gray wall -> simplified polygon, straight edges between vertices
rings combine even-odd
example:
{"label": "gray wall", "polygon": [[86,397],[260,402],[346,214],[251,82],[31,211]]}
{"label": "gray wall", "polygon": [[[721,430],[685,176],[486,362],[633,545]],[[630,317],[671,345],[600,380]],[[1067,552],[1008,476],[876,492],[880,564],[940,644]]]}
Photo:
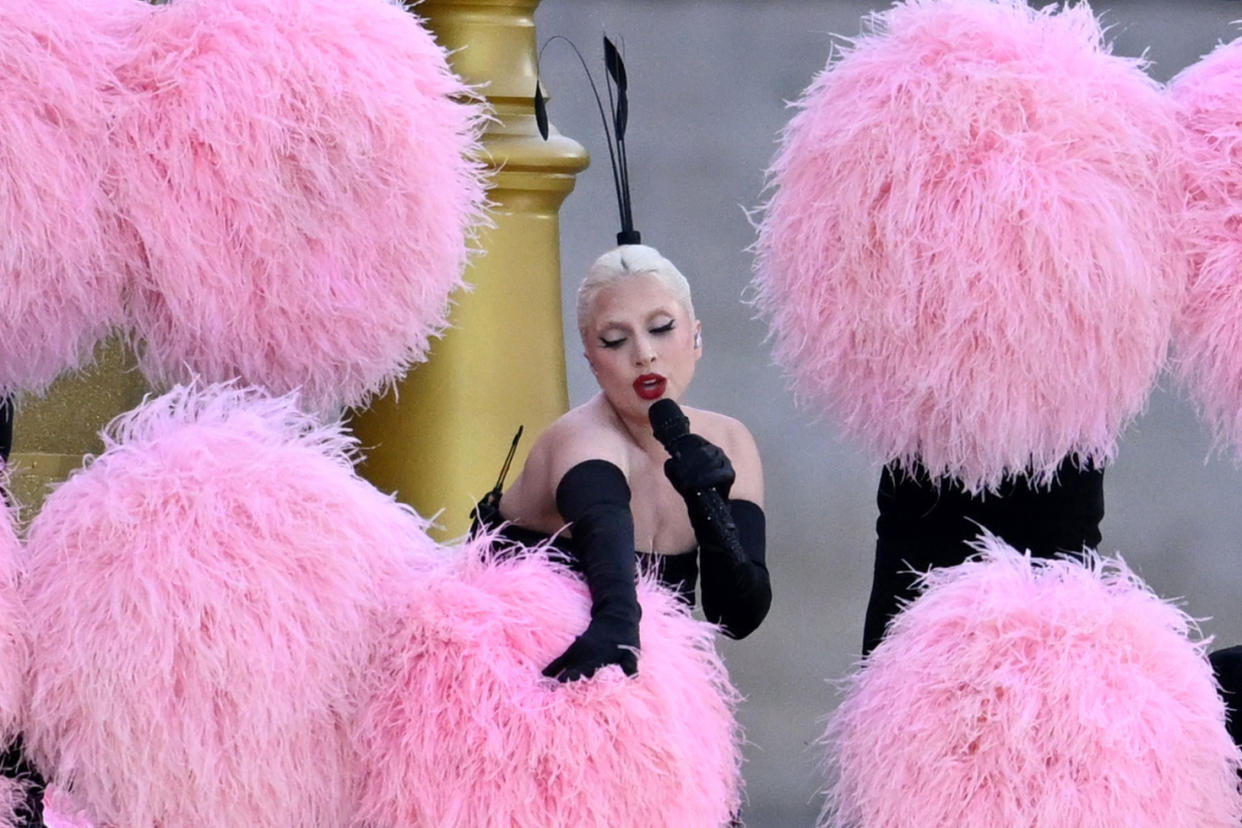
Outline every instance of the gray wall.
{"label": "gray wall", "polygon": [[[856,659],[870,575],[878,468],[810,412],[795,409],[763,342],[766,330],[740,300],[750,278],[753,232],[745,211],[761,203],[763,174],[792,101],[826,63],[833,34],[857,35],[863,14],[889,4],[856,0],[714,0],[543,0],[536,17],[540,40],[559,33],[575,40],[596,72],[602,67],[601,32],[623,41],[632,91],[630,153],[636,222],[646,241],[668,255],[692,279],[706,347],[688,402],[738,416],[755,433],[764,457],[768,490],[769,552],[776,599],[767,624],[745,642],[720,642],[734,682],[747,697],[739,713],[749,738],[746,771],[749,801],[745,816],[749,826],[810,826],[819,807],[816,739],[837,698],[830,682],[846,674]],[[1188,402],[1163,389],[1124,437],[1118,461],[1107,471],[1103,551],[1120,552],[1164,597],[1177,598],[1223,643],[1242,642],[1242,568],[1236,563],[1242,540],[1242,475],[1227,458],[1209,458],[1209,443]],[[556,45],[545,53],[543,68],[553,124],[588,147],[594,160],[562,210],[562,260],[566,310],[578,280],[594,257],[611,245],[618,224],[599,119],[576,61]],[[1122,0],[1097,4],[1119,54],[1149,56],[1153,76],[1165,80],[1238,30],[1228,22],[1242,16],[1242,4],[1226,0]],[[565,323],[571,402],[580,404],[596,390],[580,352],[572,318]]]}

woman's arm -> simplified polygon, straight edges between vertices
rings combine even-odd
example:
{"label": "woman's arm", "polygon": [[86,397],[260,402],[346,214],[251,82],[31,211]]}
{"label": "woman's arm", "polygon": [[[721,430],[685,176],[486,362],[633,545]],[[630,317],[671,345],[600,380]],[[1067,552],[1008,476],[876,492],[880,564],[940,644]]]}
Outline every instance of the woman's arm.
{"label": "woman's arm", "polygon": [[[665,463],[665,474],[686,503],[688,514],[700,548],[700,565],[702,604],[705,616],[732,638],[743,638],[755,630],[766,616],[771,604],[770,578],[766,565],[766,524],[762,508],[763,494],[762,470],[758,450],[750,433],[739,422],[728,419],[722,437],[736,459],[736,467],[722,449],[697,434],[685,435],[680,450]],[[723,515],[712,508],[703,495],[708,490],[716,492],[725,507]]]}
{"label": "woman's arm", "polygon": [[546,667],[543,674],[567,681],[590,677],[600,668],[615,663],[629,676],[637,672],[640,608],[636,598],[634,532],[624,450],[615,431],[599,424],[589,409],[577,411],[557,422],[541,439],[541,456],[537,465],[545,476],[543,491],[551,491],[558,519],[567,522],[591,597],[591,619],[586,630],[573,641],[564,653]]}
{"label": "woman's arm", "polygon": [[602,667],[617,663],[628,676],[636,674],[641,610],[636,599],[634,536],[629,487],[620,469],[609,461],[591,459],[575,465],[563,476],[556,490],[556,503],[562,515],[570,522],[575,545],[591,597],[591,619],[586,630],[574,640],[567,650],[544,669],[543,674],[566,682],[589,677]]}

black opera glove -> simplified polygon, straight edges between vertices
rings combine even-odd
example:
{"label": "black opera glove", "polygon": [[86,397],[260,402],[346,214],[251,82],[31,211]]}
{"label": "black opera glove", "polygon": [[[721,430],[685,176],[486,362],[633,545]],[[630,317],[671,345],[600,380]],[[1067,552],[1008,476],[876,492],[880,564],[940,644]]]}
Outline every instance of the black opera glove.
{"label": "black opera glove", "polygon": [[720,626],[726,635],[735,639],[744,638],[756,629],[765,618],[771,606],[772,594],[765,558],[765,514],[758,505],[746,500],[732,500],[728,502],[729,522],[706,519],[701,510],[687,503],[700,551],[701,602],[706,619]]}
{"label": "black opera glove", "polygon": [[676,452],[665,461],[664,468],[665,474],[676,491],[685,498],[710,489],[717,491],[726,502],[735,479],[735,473],[731,463],[724,451],[698,434],[688,433],[676,439],[674,445]]}
{"label": "black opera glove", "polygon": [[562,517],[568,521],[592,600],[591,621],[565,652],[543,669],[543,675],[565,682],[590,677],[600,668],[616,663],[628,676],[636,675],[638,661],[640,608],[636,596],[636,561],[629,487],[620,468],[605,460],[588,460],[571,468],[556,487],[556,503]]}
{"label": "black opera glove", "polygon": [[665,463],[665,475],[686,502],[689,517],[699,546],[699,560],[703,612],[709,621],[720,626],[727,636],[737,639],[744,638],[756,629],[766,616],[771,606],[770,580],[765,560],[765,516],[760,506],[745,500],[729,500],[728,495],[735,478],[733,467],[723,451],[699,435],[691,433],[678,438],[670,448],[671,456]]}

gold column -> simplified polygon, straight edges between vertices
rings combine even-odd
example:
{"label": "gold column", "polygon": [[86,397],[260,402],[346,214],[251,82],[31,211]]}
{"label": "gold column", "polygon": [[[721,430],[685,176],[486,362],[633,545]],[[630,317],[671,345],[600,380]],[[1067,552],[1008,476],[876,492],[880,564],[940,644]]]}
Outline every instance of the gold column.
{"label": "gold column", "polygon": [[11,490],[22,509],[21,519],[29,520],[41,506],[50,486],[61,481],[80,466],[84,454],[98,454],[104,448],[97,433],[114,417],[137,406],[149,389],[146,381],[136,369],[133,357],[119,341],[112,340],[97,348],[95,364],[85,371],[61,376],[42,398],[26,395],[20,399],[14,425]]}
{"label": "gold column", "polygon": [[367,455],[360,472],[383,490],[392,491],[426,517],[435,516],[442,540],[464,534],[474,502],[491,488],[517,426],[524,425],[528,434],[516,455],[514,468],[519,469],[536,434],[567,409],[560,283],[558,209],[589,160],[583,147],[553,130],[548,142],[539,137],[531,105],[536,82],[536,40],[533,16],[539,0],[428,0],[415,8],[450,54],[454,71],[485,94],[497,118],[484,135],[484,159],[492,174],[489,192],[495,226],[482,234],[466,279],[474,290],[456,295],[450,332],[433,344],[428,362],[413,369],[396,390],[357,415],[352,423]]}

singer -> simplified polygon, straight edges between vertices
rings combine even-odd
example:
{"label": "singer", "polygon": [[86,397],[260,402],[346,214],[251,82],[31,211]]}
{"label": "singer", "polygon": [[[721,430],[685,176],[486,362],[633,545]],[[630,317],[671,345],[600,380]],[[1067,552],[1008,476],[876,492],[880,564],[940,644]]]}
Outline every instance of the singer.
{"label": "singer", "polygon": [[[704,615],[734,639],[749,635],[765,617],[772,599],[765,560],[762,468],[754,438],[739,421],[718,413],[686,407],[684,420],[676,404],[689,385],[702,352],[701,323],[695,318],[688,282],[673,264],[648,245],[624,244],[598,258],[577,291],[577,322],[586,358],[601,388],[597,395],[559,418],[536,441],[520,475],[500,500],[498,515],[505,537],[528,544],[551,537],[588,583],[592,601],[590,625],[543,672],[564,682],[589,677],[602,667],[615,664],[632,676],[638,668],[640,610],[634,594],[638,561],[693,606],[696,581],[700,581]],[[666,447],[656,436],[648,410],[664,401]]]}

